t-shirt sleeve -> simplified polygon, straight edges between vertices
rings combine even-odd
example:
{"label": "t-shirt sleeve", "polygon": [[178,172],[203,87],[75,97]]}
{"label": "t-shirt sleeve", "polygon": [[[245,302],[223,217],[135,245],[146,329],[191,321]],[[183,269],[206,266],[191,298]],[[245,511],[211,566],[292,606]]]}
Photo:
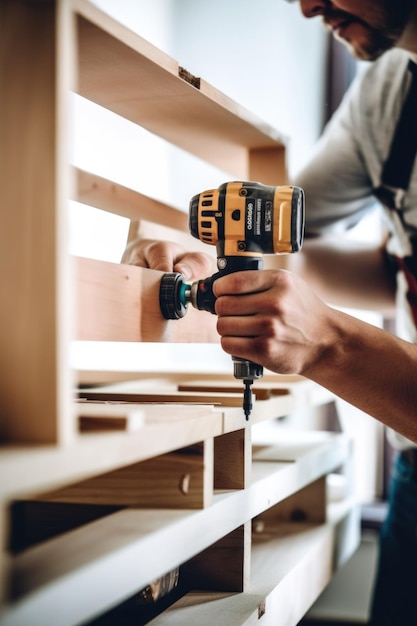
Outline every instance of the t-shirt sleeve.
{"label": "t-shirt sleeve", "polygon": [[351,87],[321,136],[308,163],[294,178],[293,183],[304,189],[306,201],[306,234],[312,235],[345,230],[353,226],[371,209],[375,206],[371,182],[365,167],[361,152],[360,94],[363,77],[359,78]]}

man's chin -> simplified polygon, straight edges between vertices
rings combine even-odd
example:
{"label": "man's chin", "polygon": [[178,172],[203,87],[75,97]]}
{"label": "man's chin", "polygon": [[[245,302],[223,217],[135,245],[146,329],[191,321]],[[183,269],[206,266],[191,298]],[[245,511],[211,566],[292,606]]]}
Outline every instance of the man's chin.
{"label": "man's chin", "polygon": [[347,47],[354,58],[364,61],[373,61],[379,58],[384,52],[393,47],[392,43],[385,39],[378,42],[364,37],[354,37],[351,33],[335,32],[334,34],[335,38]]}

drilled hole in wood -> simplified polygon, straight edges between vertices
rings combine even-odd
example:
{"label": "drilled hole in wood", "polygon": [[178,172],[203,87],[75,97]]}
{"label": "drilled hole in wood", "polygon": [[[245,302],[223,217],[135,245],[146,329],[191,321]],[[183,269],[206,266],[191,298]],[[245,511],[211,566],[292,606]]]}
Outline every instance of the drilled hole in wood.
{"label": "drilled hole in wood", "polygon": [[179,484],[179,488],[181,493],[185,495],[188,495],[191,477],[191,475],[187,473],[187,474],[182,475]]}
{"label": "drilled hole in wood", "polygon": [[265,613],[266,611],[265,600],[258,605],[258,619],[260,619]]}

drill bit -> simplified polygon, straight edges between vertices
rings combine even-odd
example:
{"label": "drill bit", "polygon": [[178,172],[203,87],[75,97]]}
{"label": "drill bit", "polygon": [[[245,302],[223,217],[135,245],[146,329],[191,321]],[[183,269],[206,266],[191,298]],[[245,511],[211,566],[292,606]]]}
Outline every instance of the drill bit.
{"label": "drill bit", "polygon": [[244,390],[243,405],[243,409],[245,414],[246,420],[248,420],[253,407],[252,398],[252,391],[251,386],[254,380],[250,379],[244,379],[245,388]]}

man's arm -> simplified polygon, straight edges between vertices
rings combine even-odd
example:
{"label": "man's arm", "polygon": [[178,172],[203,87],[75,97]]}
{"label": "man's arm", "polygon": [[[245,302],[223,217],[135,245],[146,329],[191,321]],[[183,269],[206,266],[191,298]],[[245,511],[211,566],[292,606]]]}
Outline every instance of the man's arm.
{"label": "man's arm", "polygon": [[289,257],[286,267],[304,279],[316,292],[325,301],[336,306],[379,311],[388,316],[393,316],[395,309],[395,273],[390,265],[385,249],[384,242],[379,245],[347,240],[342,238],[328,238],[306,239],[301,253]]}
{"label": "man's arm", "polygon": [[266,270],[253,272],[238,272],[218,279],[213,287],[216,298],[216,312],[219,318],[217,327],[223,348],[227,353],[256,362],[277,373],[303,375],[328,389],[340,397],[417,443],[417,347],[371,325],[367,324],[326,305],[301,278],[287,271]]}

